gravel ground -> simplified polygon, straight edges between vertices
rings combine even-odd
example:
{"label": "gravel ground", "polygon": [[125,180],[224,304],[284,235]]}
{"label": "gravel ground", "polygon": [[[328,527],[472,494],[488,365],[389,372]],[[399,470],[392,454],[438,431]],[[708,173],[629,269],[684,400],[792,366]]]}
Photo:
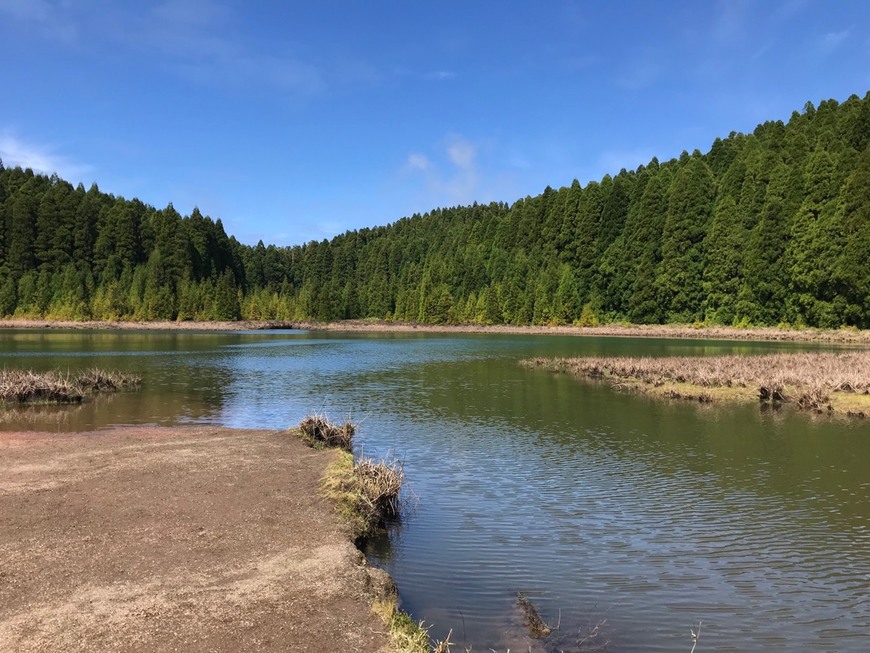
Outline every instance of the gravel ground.
{"label": "gravel ground", "polygon": [[137,427],[75,434],[0,433],[0,652],[85,651],[384,651],[388,642],[382,622],[369,610],[373,600],[391,589],[387,575],[368,566],[327,503],[317,495],[319,480],[332,454],[311,450],[295,438],[281,432],[232,430],[217,428],[161,428]]}

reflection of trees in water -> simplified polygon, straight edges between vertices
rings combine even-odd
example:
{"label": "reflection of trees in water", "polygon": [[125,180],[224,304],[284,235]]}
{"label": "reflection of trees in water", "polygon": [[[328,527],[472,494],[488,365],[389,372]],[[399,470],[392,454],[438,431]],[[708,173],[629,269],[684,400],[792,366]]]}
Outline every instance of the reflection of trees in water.
{"label": "reflection of trees in water", "polygon": [[408,413],[415,418],[445,421],[449,427],[440,430],[439,439],[473,439],[485,448],[487,438],[497,450],[520,438],[522,456],[552,458],[553,462],[569,460],[619,460],[648,466],[661,476],[689,483],[696,478],[700,491],[710,491],[706,483],[714,483],[723,492],[745,492],[784,499],[811,497],[837,511],[819,510],[827,518],[867,517],[866,493],[845,494],[843,488],[862,488],[866,478],[866,460],[870,452],[870,441],[861,434],[861,423],[823,417],[815,419],[788,407],[781,409],[751,405],[713,405],[662,399],[617,391],[602,383],[562,377],[544,371],[523,369],[517,363],[484,360],[464,364],[457,375],[456,364],[421,365],[413,382],[421,388],[413,396],[424,408]]}

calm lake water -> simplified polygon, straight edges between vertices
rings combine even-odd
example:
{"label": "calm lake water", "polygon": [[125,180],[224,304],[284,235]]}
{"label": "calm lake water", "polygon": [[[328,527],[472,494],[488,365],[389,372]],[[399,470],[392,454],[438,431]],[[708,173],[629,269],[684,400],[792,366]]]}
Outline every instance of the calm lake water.
{"label": "calm lake water", "polygon": [[[79,368],[95,365],[142,374],[144,389],[73,407],[38,407],[0,412],[0,429],[86,430],[114,425],[210,423],[236,427],[287,428],[314,410],[362,423],[357,447],[369,456],[394,455],[402,460],[411,488],[408,517],[390,537],[372,543],[368,555],[395,577],[404,607],[441,637],[452,627],[453,641],[480,651],[529,650],[516,604],[516,592],[526,592],[551,626],[560,625],[547,650],[589,650],[609,639],[609,651],[690,651],[690,627],[704,621],[697,652],[741,650],[870,650],[870,421],[814,419],[788,411],[761,411],[757,405],[718,407],[659,401],[612,391],[607,387],[516,365],[519,359],[534,355],[653,355],[757,353],[794,348],[785,344],[531,336],[343,335],[287,331],[236,334],[127,332],[0,331],[0,364],[7,368]],[[578,641],[602,620],[601,636],[579,647]]]}

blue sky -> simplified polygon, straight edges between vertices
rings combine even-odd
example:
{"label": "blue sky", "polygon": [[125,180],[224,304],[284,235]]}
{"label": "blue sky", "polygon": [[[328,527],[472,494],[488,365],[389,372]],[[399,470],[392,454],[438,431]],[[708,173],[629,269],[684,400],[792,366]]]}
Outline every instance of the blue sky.
{"label": "blue sky", "polygon": [[707,151],[715,137],[753,129],[759,121],[787,118],[806,103],[870,91],[870,1],[792,0],[705,2],[613,2],[456,0],[346,1],[169,0],[164,2],[85,0],[0,0],[2,99],[0,106],[0,156],[6,166],[23,165],[130,198],[137,197],[159,208],[170,202],[185,215],[197,206],[245,243],[297,244],[444,206],[498,200],[507,202],[579,179],[582,183],[647,162],[654,155],[664,160],[696,148]]}

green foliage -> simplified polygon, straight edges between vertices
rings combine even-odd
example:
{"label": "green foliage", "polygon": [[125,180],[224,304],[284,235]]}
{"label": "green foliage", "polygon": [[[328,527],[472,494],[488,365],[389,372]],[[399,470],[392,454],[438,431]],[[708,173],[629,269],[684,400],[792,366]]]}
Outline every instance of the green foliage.
{"label": "green foliage", "polygon": [[391,225],[350,231],[330,240],[289,247],[241,245],[216,222],[196,209],[184,217],[171,204],[163,209],[78,186],[18,168],[0,168],[0,314],[37,317],[164,320],[255,319],[388,319],[429,323],[528,324],[595,324],[603,320],[639,323],[694,322],[741,325],[870,326],[870,94],[839,102],[828,100],[794,113],[789,122],[767,121],[749,134],[734,133],[716,140],[707,154],[686,152],[678,159],[650,164],[582,185],[577,181],[515,202],[441,208],[397,220]]}

